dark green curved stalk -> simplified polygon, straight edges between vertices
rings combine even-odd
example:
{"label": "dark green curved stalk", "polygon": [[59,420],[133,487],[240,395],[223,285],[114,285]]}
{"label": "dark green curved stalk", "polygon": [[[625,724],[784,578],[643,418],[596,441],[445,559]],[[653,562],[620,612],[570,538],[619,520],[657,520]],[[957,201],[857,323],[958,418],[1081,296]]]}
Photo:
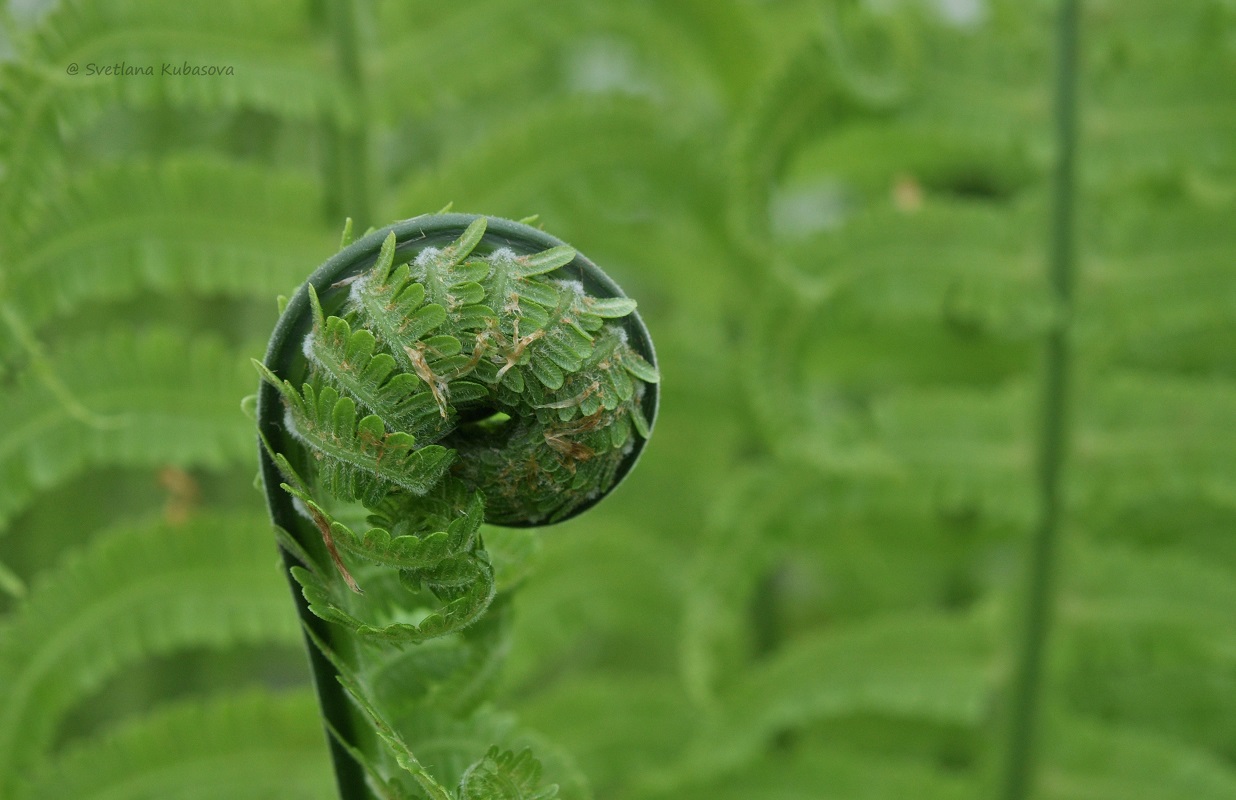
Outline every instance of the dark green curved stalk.
{"label": "dark green curved stalk", "polygon": [[1030,795],[1036,761],[1036,742],[1046,648],[1054,602],[1054,580],[1060,524],[1060,487],[1067,446],[1067,400],[1070,359],[1070,326],[1074,260],[1074,211],[1076,132],[1077,29],[1078,3],[1074,0],[1063,0],[1059,15],[1056,114],[1058,157],[1055,175],[1050,257],[1051,288],[1057,311],[1056,321],[1046,340],[1042,422],[1038,467],[1038,481],[1041,505],[1039,522],[1031,544],[1023,634],[1012,688],[1007,759],[1002,780],[1002,796],[1008,800],[1023,800]]}

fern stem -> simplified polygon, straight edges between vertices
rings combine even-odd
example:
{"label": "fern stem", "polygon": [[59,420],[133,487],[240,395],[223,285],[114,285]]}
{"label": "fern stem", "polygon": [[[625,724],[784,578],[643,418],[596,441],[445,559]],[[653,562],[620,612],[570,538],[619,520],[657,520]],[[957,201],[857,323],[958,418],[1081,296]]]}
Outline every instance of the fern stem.
{"label": "fern stem", "polygon": [[365,88],[366,82],[360,56],[359,10],[354,0],[335,0],[331,5],[330,24],[343,87],[349,98],[353,118],[346,120],[335,120],[330,124],[328,165],[332,200],[335,206],[331,211],[332,217],[347,216],[352,217],[358,230],[364,231],[371,223],[368,107]]}
{"label": "fern stem", "polygon": [[1054,178],[1053,217],[1050,248],[1050,283],[1059,316],[1046,340],[1041,436],[1037,471],[1041,505],[1039,525],[1032,540],[1022,641],[1012,691],[1007,757],[1003,777],[1002,796],[1007,800],[1024,800],[1031,792],[1036,756],[1036,732],[1043,680],[1042,674],[1052,613],[1057,544],[1060,525],[1060,486],[1067,445],[1067,399],[1070,353],[1069,340],[1074,260],[1074,213],[1076,125],[1077,0],[1063,0],[1058,21],[1058,54],[1055,116],[1058,156]]}

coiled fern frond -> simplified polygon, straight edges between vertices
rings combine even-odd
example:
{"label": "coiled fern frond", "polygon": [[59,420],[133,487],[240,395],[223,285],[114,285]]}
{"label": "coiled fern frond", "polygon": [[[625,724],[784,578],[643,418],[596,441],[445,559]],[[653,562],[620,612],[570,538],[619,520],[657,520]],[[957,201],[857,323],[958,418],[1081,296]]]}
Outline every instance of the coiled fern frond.
{"label": "coiled fern frond", "polygon": [[[508,605],[480,527],[483,521],[517,527],[550,524],[576,515],[606,495],[630,469],[651,432],[659,379],[651,343],[630,299],[577,251],[527,225],[483,217],[443,215],[417,218],[363,238],[326,264],[288,305],[264,363],[255,363],[265,383],[259,406],[268,502],[305,603],[307,632],[318,657],[319,683],[345,797],[367,790],[401,796],[480,798],[548,798],[557,790],[540,786],[541,764],[527,751],[498,740],[459,763],[451,775],[432,774],[413,754],[426,719],[473,715],[472,687],[493,674],[507,615],[486,611]],[[354,705],[349,712],[340,704],[333,677],[344,686]],[[409,682],[434,689],[399,697]],[[433,644],[431,655],[396,646]]]}

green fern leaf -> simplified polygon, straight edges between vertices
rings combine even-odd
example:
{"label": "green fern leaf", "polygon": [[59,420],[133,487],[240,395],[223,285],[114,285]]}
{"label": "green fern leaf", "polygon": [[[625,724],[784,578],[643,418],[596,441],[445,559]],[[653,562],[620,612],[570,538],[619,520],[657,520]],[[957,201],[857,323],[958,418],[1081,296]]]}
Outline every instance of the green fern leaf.
{"label": "green fern leaf", "polygon": [[1078,717],[1052,719],[1048,758],[1042,778],[1043,796],[1052,800],[1213,800],[1231,797],[1236,790],[1236,771],[1210,754],[1183,746],[1175,741],[1132,728],[1123,729]]}
{"label": "green fern leaf", "polygon": [[[524,725],[553,733],[554,738],[568,746],[600,797],[633,785],[641,786],[655,782],[648,778],[670,768],[681,755],[701,719],[697,709],[692,708],[673,674],[619,670],[603,665],[600,669],[571,673],[520,699],[517,709]],[[614,697],[622,697],[622,703],[614,703]],[[603,717],[605,725],[595,724]]]}
{"label": "green fern leaf", "polygon": [[687,758],[688,773],[696,775],[750,758],[774,733],[822,718],[865,712],[974,725],[981,719],[986,699],[988,636],[979,620],[933,616],[907,615],[852,626],[850,630],[801,637],[740,678],[722,697],[718,715],[709,734],[697,743],[694,753]]}
{"label": "green fern leaf", "polygon": [[[441,106],[443,102],[475,102],[491,96],[491,91],[527,91],[513,77],[549,60],[551,53],[544,45],[545,28],[537,22],[550,22],[551,16],[509,0],[486,0],[477,3],[457,6],[383,4],[377,8],[375,26],[386,33],[376,45],[372,86],[376,94],[377,113],[389,113],[398,109],[424,113]],[[472,52],[489,54],[489,58],[478,58],[470,70],[455,70],[449,66],[457,56],[462,41]],[[406,83],[408,75],[422,76],[424,91],[409,95]]]}
{"label": "green fern leaf", "polygon": [[473,549],[476,543],[475,536],[482,520],[483,506],[478,493],[463,514],[438,531],[422,531],[416,534],[398,532],[414,528],[413,523],[405,517],[391,527],[396,533],[381,527],[370,528],[362,534],[355,533],[349,527],[334,519],[305,492],[297,487],[285,484],[283,488],[312,510],[314,518],[324,520],[329,526],[333,539],[343,551],[359,558],[409,571],[427,570]]}
{"label": "green fern leaf", "polygon": [[1106,375],[1103,383],[1090,392],[1091,401],[1079,413],[1077,439],[1079,468],[1084,470],[1080,489],[1096,509],[1118,507],[1153,493],[1209,492],[1229,498],[1236,497],[1236,479],[1231,454],[1236,438],[1236,382],[1156,374],[1151,376],[1118,372]]}
{"label": "green fern leaf", "polygon": [[521,645],[513,650],[505,672],[505,684],[516,687],[537,686],[543,679],[543,664],[561,664],[563,670],[624,669],[639,672],[674,671],[679,646],[677,630],[663,622],[682,601],[682,553],[677,545],[658,535],[655,528],[634,522],[632,518],[591,518],[586,536],[546,537],[535,578],[521,589],[512,638]]}
{"label": "green fern leaf", "polygon": [[82,699],[112,677],[140,660],[193,647],[227,648],[244,642],[272,642],[296,647],[299,632],[286,604],[285,591],[270,568],[265,521],[246,515],[199,516],[179,528],[164,524],[115,528],[36,584],[16,615],[0,626],[0,787],[7,794],[46,757],[61,720]]}
{"label": "green fern leaf", "polygon": [[524,750],[517,754],[493,747],[482,759],[471,766],[462,776],[459,795],[460,800],[549,800],[557,796],[558,790],[557,786],[538,788],[541,776],[541,765],[532,755],[531,750]]}
{"label": "green fern leaf", "polygon": [[925,800],[970,800],[983,794],[975,781],[969,780],[965,770],[951,769],[924,759],[865,753],[844,741],[831,740],[826,742],[811,739],[794,748],[793,752],[771,754],[757,762],[730,768],[696,783],[675,786],[671,789],[660,788],[654,779],[640,796],[649,800],[738,800],[754,797],[796,800],[813,796],[814,792],[825,791],[829,800],[885,800],[898,797],[913,797]]}
{"label": "green fern leaf", "polygon": [[[64,139],[73,137],[118,102],[128,107],[173,106],[216,111],[251,106],[292,118],[313,119],[324,113],[346,120],[348,107],[336,82],[322,79],[317,66],[323,55],[308,36],[306,20],[299,8],[276,3],[241,3],[232,1],[186,9],[144,0],[102,4],[75,2],[60,3],[39,26],[37,36],[20,39],[22,61],[30,66],[4,65],[0,149],[10,169],[0,193],[0,217],[10,222],[22,212],[17,204],[46,174],[57,172]],[[90,67],[150,67],[151,75],[90,75]],[[170,70],[188,66],[225,68],[222,75],[163,75],[165,64]],[[66,78],[64,69],[71,63],[79,65],[80,73]]]}
{"label": "green fern leaf", "polygon": [[203,791],[232,798],[319,798],[323,800],[334,796],[314,699],[308,692],[299,691],[282,696],[248,693],[162,708],[58,755],[15,795],[15,800],[48,800],[69,796],[83,800],[144,797],[187,798],[201,797]]}
{"label": "green fern leaf", "polygon": [[382,416],[387,428],[417,432],[423,425],[415,413],[413,394],[420,383],[414,374],[397,372],[395,358],[386,353],[375,353],[376,337],[365,328],[353,332],[346,320],[332,316],[327,318],[323,315],[315,292],[310,291],[315,311],[314,333],[306,342],[306,349],[314,363],[322,367],[341,392],[353,397],[366,412]]}
{"label": "green fern leaf", "polygon": [[[33,329],[83,308],[87,303],[123,301],[145,290],[167,295],[194,293],[256,299],[287,291],[303,277],[304,263],[315,261],[330,243],[316,223],[322,198],[313,181],[303,174],[242,165],[217,158],[169,159],[154,167],[141,162],[124,163],[74,175],[73,180],[47,182],[30,202],[30,222],[2,234],[9,254],[4,292]],[[0,344],[0,358],[10,359],[14,352],[7,341]]]}
{"label": "green fern leaf", "polygon": [[[457,201],[517,218],[531,207],[541,208],[555,197],[554,189],[566,179],[624,168],[651,184],[650,192],[678,196],[686,185],[697,187],[716,183],[698,149],[691,149],[675,129],[666,127],[666,117],[656,105],[636,99],[588,100],[568,97],[548,105],[538,104],[505,123],[497,134],[448,152],[441,168],[431,173],[415,173],[396,190],[391,209],[433,207],[445,196],[457,196],[460,187],[470,187],[472,194]],[[562,202],[562,216],[571,215],[570,202]]]}
{"label": "green fern leaf", "polygon": [[[309,570],[294,567],[292,573],[302,590],[311,611],[322,619],[345,626],[363,637],[378,641],[420,643],[461,630],[479,619],[493,600],[496,590],[491,566],[482,558],[470,555],[458,557],[441,568],[453,570],[450,574],[458,585],[440,584],[433,587],[445,602],[416,623],[397,621],[388,622],[361,619],[349,610],[350,603],[336,591],[334,582],[328,582]],[[409,588],[418,589],[420,581],[412,575]]]}
{"label": "green fern leaf", "polygon": [[356,402],[327,385],[318,390],[307,383],[299,393],[288,381],[281,381],[259,362],[253,361],[265,381],[276,387],[287,402],[291,430],[323,460],[322,477],[328,492],[347,500],[357,500],[374,506],[395,487],[419,496],[425,494],[441,479],[454,457],[450,450],[436,445],[417,447],[415,437],[405,432],[388,432],[382,419],[374,414],[357,420]]}
{"label": "green fern leaf", "polygon": [[105,419],[103,425],[89,426],[73,418],[44,385],[28,374],[13,388],[2,391],[0,403],[6,410],[7,425],[0,435],[0,474],[6,489],[0,496],[0,529],[41,490],[54,486],[89,466],[198,466],[215,469],[247,462],[252,444],[243,416],[236,412],[236,399],[250,389],[244,360],[212,337],[193,338],[183,332],[168,330],[146,331],[114,330],[74,343],[52,357],[51,368],[64,378],[75,398]]}

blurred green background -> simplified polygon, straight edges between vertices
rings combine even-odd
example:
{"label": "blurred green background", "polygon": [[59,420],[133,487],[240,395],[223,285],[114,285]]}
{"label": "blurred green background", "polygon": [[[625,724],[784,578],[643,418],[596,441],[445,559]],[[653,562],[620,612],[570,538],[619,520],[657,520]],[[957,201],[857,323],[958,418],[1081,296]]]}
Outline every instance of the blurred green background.
{"label": "blurred green background", "polygon": [[[1044,339],[1066,330],[1065,445],[1056,554],[1044,606],[1055,610],[1044,654],[1035,798],[1236,798],[1236,9],[1232,0],[1087,0],[1079,18],[1077,179],[1069,194],[1076,249],[1074,306],[1062,307],[1051,290],[1058,55],[1057,3],[1044,0],[706,0],[390,2],[24,2],[6,4],[0,55],[0,798],[331,798],[333,789],[292,603],[257,490],[252,423],[239,411],[283,295],[334,251],[345,215],[364,228],[443,208],[539,220],[605,268],[636,299],[655,338],[664,378],[662,415],[639,470],[593,513],[545,532],[537,572],[518,597],[515,641],[495,703],[571,755],[597,798],[992,798],[1005,783],[1032,541],[1045,514],[1038,456],[1047,433]],[[225,74],[161,74],[164,68],[222,67]]]}

